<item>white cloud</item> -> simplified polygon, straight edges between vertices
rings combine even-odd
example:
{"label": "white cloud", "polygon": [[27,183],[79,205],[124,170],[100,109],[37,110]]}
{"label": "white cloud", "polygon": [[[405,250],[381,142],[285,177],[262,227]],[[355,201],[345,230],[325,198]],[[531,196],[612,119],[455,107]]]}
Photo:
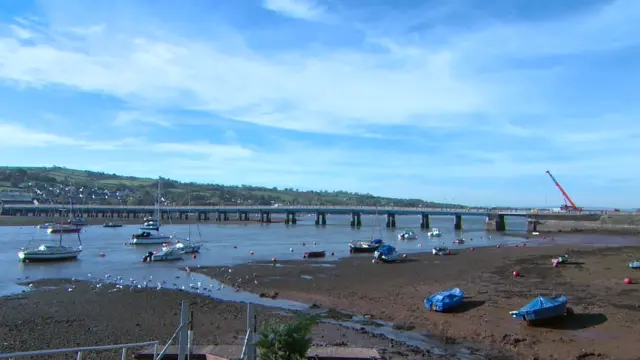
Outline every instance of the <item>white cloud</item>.
{"label": "white cloud", "polygon": [[144,138],[128,138],[116,140],[96,140],[84,139],[77,136],[72,137],[28,128],[18,124],[4,123],[0,122],[0,133],[3,137],[0,147],[6,149],[29,148],[55,148],[59,151],[71,152],[71,148],[79,148],[90,151],[116,151],[154,153],[169,153],[182,156],[199,155],[206,155],[218,159],[243,159],[253,155],[253,151],[238,145],[213,144],[208,142],[172,142],[154,141]]}
{"label": "white cloud", "polygon": [[323,9],[313,0],[263,0],[263,6],[265,8],[289,17],[311,20],[316,19],[323,13]]}
{"label": "white cloud", "polygon": [[34,36],[31,31],[28,30],[22,27],[15,25],[9,25],[10,28],[18,38],[23,39],[28,39]]}
{"label": "white cloud", "polygon": [[139,111],[121,111],[117,113],[117,114],[113,122],[114,125],[122,126],[126,126],[134,124],[137,122],[141,123],[145,123],[158,125],[164,127],[169,127],[172,125],[171,122],[165,119],[161,116],[153,113],[153,112],[148,113]]}

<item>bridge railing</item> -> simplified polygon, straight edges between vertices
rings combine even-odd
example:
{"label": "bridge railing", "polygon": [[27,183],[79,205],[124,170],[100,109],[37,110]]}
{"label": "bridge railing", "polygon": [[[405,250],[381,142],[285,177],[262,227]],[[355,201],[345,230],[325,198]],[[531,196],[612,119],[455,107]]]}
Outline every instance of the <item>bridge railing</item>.
{"label": "bridge railing", "polygon": [[149,342],[135,343],[112,345],[88,347],[55,349],[35,351],[0,354],[0,359],[15,359],[25,357],[29,357],[51,355],[65,353],[76,353],[76,360],[82,360],[84,352],[104,351],[115,350],[121,350],[121,359],[126,360],[128,349],[154,346],[154,354],[153,359],[157,360],[157,349],[160,341],[151,341]]}

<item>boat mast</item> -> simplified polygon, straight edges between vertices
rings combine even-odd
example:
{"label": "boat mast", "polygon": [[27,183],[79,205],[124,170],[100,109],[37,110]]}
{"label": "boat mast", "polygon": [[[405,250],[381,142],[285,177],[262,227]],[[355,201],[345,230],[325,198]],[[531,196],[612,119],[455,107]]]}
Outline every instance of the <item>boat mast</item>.
{"label": "boat mast", "polygon": [[161,220],[160,203],[160,178],[158,178],[157,190],[156,199],[156,207],[155,212],[156,210],[156,216],[158,228],[160,225]]}
{"label": "boat mast", "polygon": [[[187,218],[188,220],[191,214],[191,190],[189,187],[188,196],[188,214]],[[190,244],[191,242],[191,225],[189,219],[188,230],[188,240]]]}

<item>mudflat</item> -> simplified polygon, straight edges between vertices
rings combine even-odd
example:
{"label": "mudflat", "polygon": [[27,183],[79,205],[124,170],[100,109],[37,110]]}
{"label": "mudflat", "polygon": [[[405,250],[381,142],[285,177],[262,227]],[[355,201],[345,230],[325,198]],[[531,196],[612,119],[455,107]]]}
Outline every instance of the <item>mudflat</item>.
{"label": "mudflat", "polygon": [[[164,344],[169,340],[178,326],[181,300],[189,300],[194,314],[194,344],[199,345],[242,345],[246,331],[246,304],[219,301],[206,296],[174,290],[160,290],[145,288],[131,290],[130,286],[117,290],[115,285],[105,284],[98,289],[95,283],[67,280],[45,280],[32,283],[34,290],[0,298],[0,353],[144,342],[157,340]],[[430,355],[392,340],[358,329],[351,329],[335,324],[321,323],[314,327],[313,338],[316,345],[350,346],[375,348],[388,359],[431,359]],[[256,306],[258,328],[266,321],[287,322],[294,318],[280,309]],[[82,358],[95,359],[111,359],[119,357],[119,352],[86,352]],[[68,359],[76,354],[62,354],[46,358]]]}
{"label": "mudflat", "polygon": [[[640,359],[637,330],[640,319],[640,284],[624,284],[627,277],[640,283],[640,271],[630,269],[627,263],[640,258],[640,247],[606,247],[562,246],[549,243],[544,246],[495,247],[459,250],[450,255],[412,254],[402,262],[390,264],[372,263],[372,255],[356,255],[336,261],[310,259],[276,263],[251,263],[228,268],[217,267],[201,268],[194,270],[241,289],[270,297],[279,297],[370,316],[377,319],[394,322],[397,327],[430,333],[450,343],[469,340],[507,351],[517,359]],[[566,295],[575,314],[543,326],[529,326],[510,317],[508,312],[518,309],[538,296]],[[425,310],[424,297],[451,287],[460,287],[467,297],[461,308],[451,313],[438,313]],[[568,254],[570,262],[553,268],[552,257]],[[519,271],[520,277],[514,277],[513,271]]]}

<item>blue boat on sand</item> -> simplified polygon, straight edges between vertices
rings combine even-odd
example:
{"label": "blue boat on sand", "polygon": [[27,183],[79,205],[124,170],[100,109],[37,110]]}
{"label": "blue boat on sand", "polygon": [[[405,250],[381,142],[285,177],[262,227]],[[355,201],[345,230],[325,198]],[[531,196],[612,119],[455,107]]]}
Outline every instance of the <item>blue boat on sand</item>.
{"label": "blue boat on sand", "polygon": [[640,270],[640,261],[635,261],[628,264],[629,268],[633,269]]}
{"label": "blue boat on sand", "polygon": [[375,251],[374,256],[374,260],[381,261],[387,263],[396,262],[398,259],[398,254],[396,248],[390,245],[382,245]]}
{"label": "blue boat on sand", "polygon": [[537,321],[549,319],[567,315],[572,313],[571,309],[567,307],[567,300],[566,296],[548,297],[538,296],[538,297],[517,311],[511,311],[510,314],[514,319],[525,321],[529,323]]}
{"label": "blue boat on sand", "polygon": [[427,309],[432,311],[441,312],[445,312],[454,308],[460,305],[464,300],[464,293],[461,289],[457,288],[453,288],[451,289],[445,290],[432,295],[426,298],[424,302]]}

